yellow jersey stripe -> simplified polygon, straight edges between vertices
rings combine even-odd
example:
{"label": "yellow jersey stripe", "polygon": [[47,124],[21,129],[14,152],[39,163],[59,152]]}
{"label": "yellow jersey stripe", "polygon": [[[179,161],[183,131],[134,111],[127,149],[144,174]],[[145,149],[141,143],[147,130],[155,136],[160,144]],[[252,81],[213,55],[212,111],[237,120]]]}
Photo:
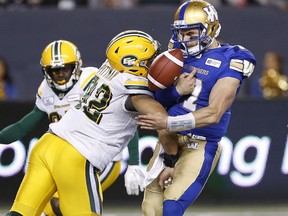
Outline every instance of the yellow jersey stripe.
{"label": "yellow jersey stripe", "polygon": [[94,72],[90,74],[83,82],[80,87],[81,89],[85,89],[84,88],[87,84],[92,78],[93,77],[96,75],[96,72]]}

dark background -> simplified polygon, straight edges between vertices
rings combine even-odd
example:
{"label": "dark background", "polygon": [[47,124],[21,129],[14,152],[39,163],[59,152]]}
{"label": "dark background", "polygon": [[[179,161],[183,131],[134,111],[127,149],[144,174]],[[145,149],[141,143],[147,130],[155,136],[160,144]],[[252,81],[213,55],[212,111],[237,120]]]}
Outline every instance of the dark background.
{"label": "dark background", "polygon": [[[226,137],[232,141],[234,149],[239,144],[241,139],[245,137],[253,136],[258,138],[269,137],[271,141],[268,154],[263,156],[267,161],[263,177],[257,184],[247,187],[239,186],[231,181],[231,173],[237,171],[232,159],[229,170],[225,175],[218,173],[218,165],[199,198],[196,202],[200,204],[225,204],[229,203],[234,204],[245,204],[258,203],[262,204],[269,203],[287,203],[288,199],[287,175],[281,172],[285,148],[288,144],[287,134],[287,120],[288,100],[273,100],[269,101],[259,100],[242,100],[236,102],[232,108],[232,116],[230,126]],[[127,196],[124,185],[123,176],[122,174],[117,181],[109,188],[104,193],[104,205],[111,205],[115,203],[119,203],[140,205],[143,195],[137,196]],[[1,115],[0,128],[16,121],[35,106],[32,102],[8,102],[4,103],[0,103],[0,111]],[[0,177],[0,203],[12,203],[23,176],[23,167],[14,177]],[[27,148],[30,141],[33,137],[40,137],[47,128],[48,121],[40,125],[37,130],[27,136],[22,141]],[[13,152],[7,150],[0,155],[0,165],[8,165],[13,159]],[[249,148],[245,153],[244,163],[253,162],[256,155],[255,148]],[[148,148],[141,156],[141,163],[145,165],[153,152]],[[141,130],[140,137],[151,135],[155,137],[155,133]],[[234,159],[236,155],[232,152],[231,158]],[[253,143],[260,146],[262,143]],[[287,164],[288,160],[283,163]],[[263,164],[259,164],[259,167]]]}
{"label": "dark background", "polygon": [[[117,10],[107,9],[91,10],[87,8],[81,8],[71,11],[60,11],[54,8],[43,8],[39,10],[15,11],[0,11],[0,54],[8,60],[18,93],[17,102],[0,102],[0,129],[18,120],[33,108],[37,88],[43,78],[39,63],[42,51],[47,44],[54,40],[61,39],[70,40],[76,44],[80,50],[84,61],[84,66],[95,66],[99,67],[105,58],[105,48],[111,38],[123,30],[132,29],[138,29],[148,32],[162,43],[162,51],[166,50],[167,44],[171,36],[170,25],[173,21],[174,13],[178,6],[172,4],[157,6],[146,5],[129,10]],[[227,7],[218,8],[219,16],[222,28],[219,40],[244,46],[254,53],[258,63],[254,73],[250,78],[246,80],[237,101],[233,106],[231,123],[228,131],[227,136],[235,145],[243,138],[251,135],[259,137],[267,136],[271,138],[271,143],[264,175],[260,182],[252,187],[240,187],[234,184],[230,178],[231,172],[236,170],[232,163],[227,175],[218,175],[217,168],[209,180],[202,194],[196,202],[201,203],[284,203],[288,201],[287,174],[281,174],[281,168],[285,146],[288,145],[287,138],[287,127],[288,99],[267,101],[253,98],[251,93],[253,86],[254,80],[261,72],[263,55],[270,50],[281,52],[286,60],[286,69],[288,56],[287,48],[288,22],[288,15],[268,7],[251,7],[243,9]],[[143,195],[137,196],[127,196],[125,189],[122,176],[104,194],[104,206],[116,203],[126,203],[136,202],[139,206]],[[23,176],[22,170],[16,175],[9,178],[0,177],[0,203],[12,203]],[[42,124],[37,130],[30,134],[21,141],[27,146],[33,137],[40,137],[47,128],[48,121]],[[7,163],[13,159],[13,154],[10,150],[1,155],[0,164]],[[245,157],[247,161],[252,160],[256,153],[252,148]],[[146,164],[152,152],[147,150],[141,159]],[[140,131],[141,136],[148,135],[147,131]]]}
{"label": "dark background", "polygon": [[[11,11],[0,10],[0,55],[6,57],[11,67],[11,72],[18,91],[18,100],[34,100],[37,89],[43,76],[39,63],[44,47],[53,40],[62,39],[70,40],[76,44],[80,50],[84,61],[84,66],[95,66],[99,67],[105,58],[105,52],[106,46],[112,37],[124,30],[131,29],[139,29],[147,32],[161,42],[163,51],[167,49],[167,43],[171,36],[170,25],[173,22],[174,14],[178,6],[173,4],[163,5],[150,5],[149,4],[139,6],[130,10],[126,10],[100,9],[94,10],[87,8],[80,8],[70,11],[60,11],[55,8],[44,8],[37,10]],[[254,73],[245,83],[239,96],[241,98],[251,96],[253,81],[261,72],[262,68],[262,59],[266,51],[272,50],[280,52],[286,60],[286,69],[288,61],[287,43],[288,27],[288,13],[282,13],[274,8],[268,7],[248,7],[243,9],[224,6],[218,9],[219,18],[222,25],[222,29],[219,38],[222,42],[228,42],[231,44],[239,44],[247,48],[254,53],[258,63]]]}

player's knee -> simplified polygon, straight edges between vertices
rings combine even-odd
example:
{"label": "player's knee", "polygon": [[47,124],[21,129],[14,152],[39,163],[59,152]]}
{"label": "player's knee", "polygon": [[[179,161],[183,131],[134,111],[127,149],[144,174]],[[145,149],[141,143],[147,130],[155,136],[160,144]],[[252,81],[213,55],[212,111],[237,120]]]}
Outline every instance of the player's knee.
{"label": "player's knee", "polygon": [[52,209],[56,216],[62,216],[62,214],[60,210],[59,203],[59,199],[54,197],[50,200],[50,202]]}
{"label": "player's knee", "polygon": [[181,216],[185,213],[184,212],[183,208],[180,203],[174,200],[165,200],[163,204],[163,215],[168,216]]}
{"label": "player's knee", "polygon": [[142,210],[142,216],[162,216],[162,205],[155,205],[155,204],[152,200],[152,203],[150,199],[150,201],[144,199],[141,206]]}
{"label": "player's knee", "polygon": [[155,214],[154,208],[150,205],[149,205],[147,201],[144,200],[142,203],[141,207],[142,211],[142,216],[154,216]]}
{"label": "player's knee", "polygon": [[17,212],[13,211],[10,212],[5,215],[8,216],[23,216],[23,215]]}

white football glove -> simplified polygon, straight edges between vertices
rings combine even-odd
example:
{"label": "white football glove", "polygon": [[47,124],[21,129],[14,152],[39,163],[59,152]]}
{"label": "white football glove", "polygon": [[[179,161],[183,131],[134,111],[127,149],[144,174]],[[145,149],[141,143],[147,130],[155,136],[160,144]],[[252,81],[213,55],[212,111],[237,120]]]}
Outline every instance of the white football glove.
{"label": "white football glove", "polygon": [[142,193],[144,190],[144,182],[145,176],[141,169],[138,165],[128,165],[126,172],[124,176],[126,190],[128,195],[139,195],[139,188]]}

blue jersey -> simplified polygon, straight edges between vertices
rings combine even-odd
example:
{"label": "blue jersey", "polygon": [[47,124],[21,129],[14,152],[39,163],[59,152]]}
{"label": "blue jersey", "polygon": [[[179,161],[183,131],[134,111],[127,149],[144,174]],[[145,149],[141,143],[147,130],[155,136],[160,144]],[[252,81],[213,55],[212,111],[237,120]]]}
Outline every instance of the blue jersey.
{"label": "blue jersey", "polygon": [[[256,60],[252,53],[246,49],[240,46],[232,46],[228,44],[225,44],[220,47],[203,52],[201,56],[184,58],[184,64],[182,72],[190,73],[194,68],[198,69],[195,75],[196,79],[196,85],[194,90],[190,95],[179,97],[175,89],[175,86],[162,90],[157,91],[155,94],[155,98],[167,108],[170,116],[183,115],[196,110],[209,106],[209,96],[211,91],[217,80],[226,77],[232,77],[240,80],[240,85],[237,92],[239,91],[242,82],[245,78],[250,76],[254,69],[256,62]],[[194,135],[205,137],[207,141],[219,141],[226,133],[230,118],[231,113],[229,108],[224,114],[218,124],[181,132],[178,133],[191,136]],[[166,101],[168,97],[170,101]]]}

